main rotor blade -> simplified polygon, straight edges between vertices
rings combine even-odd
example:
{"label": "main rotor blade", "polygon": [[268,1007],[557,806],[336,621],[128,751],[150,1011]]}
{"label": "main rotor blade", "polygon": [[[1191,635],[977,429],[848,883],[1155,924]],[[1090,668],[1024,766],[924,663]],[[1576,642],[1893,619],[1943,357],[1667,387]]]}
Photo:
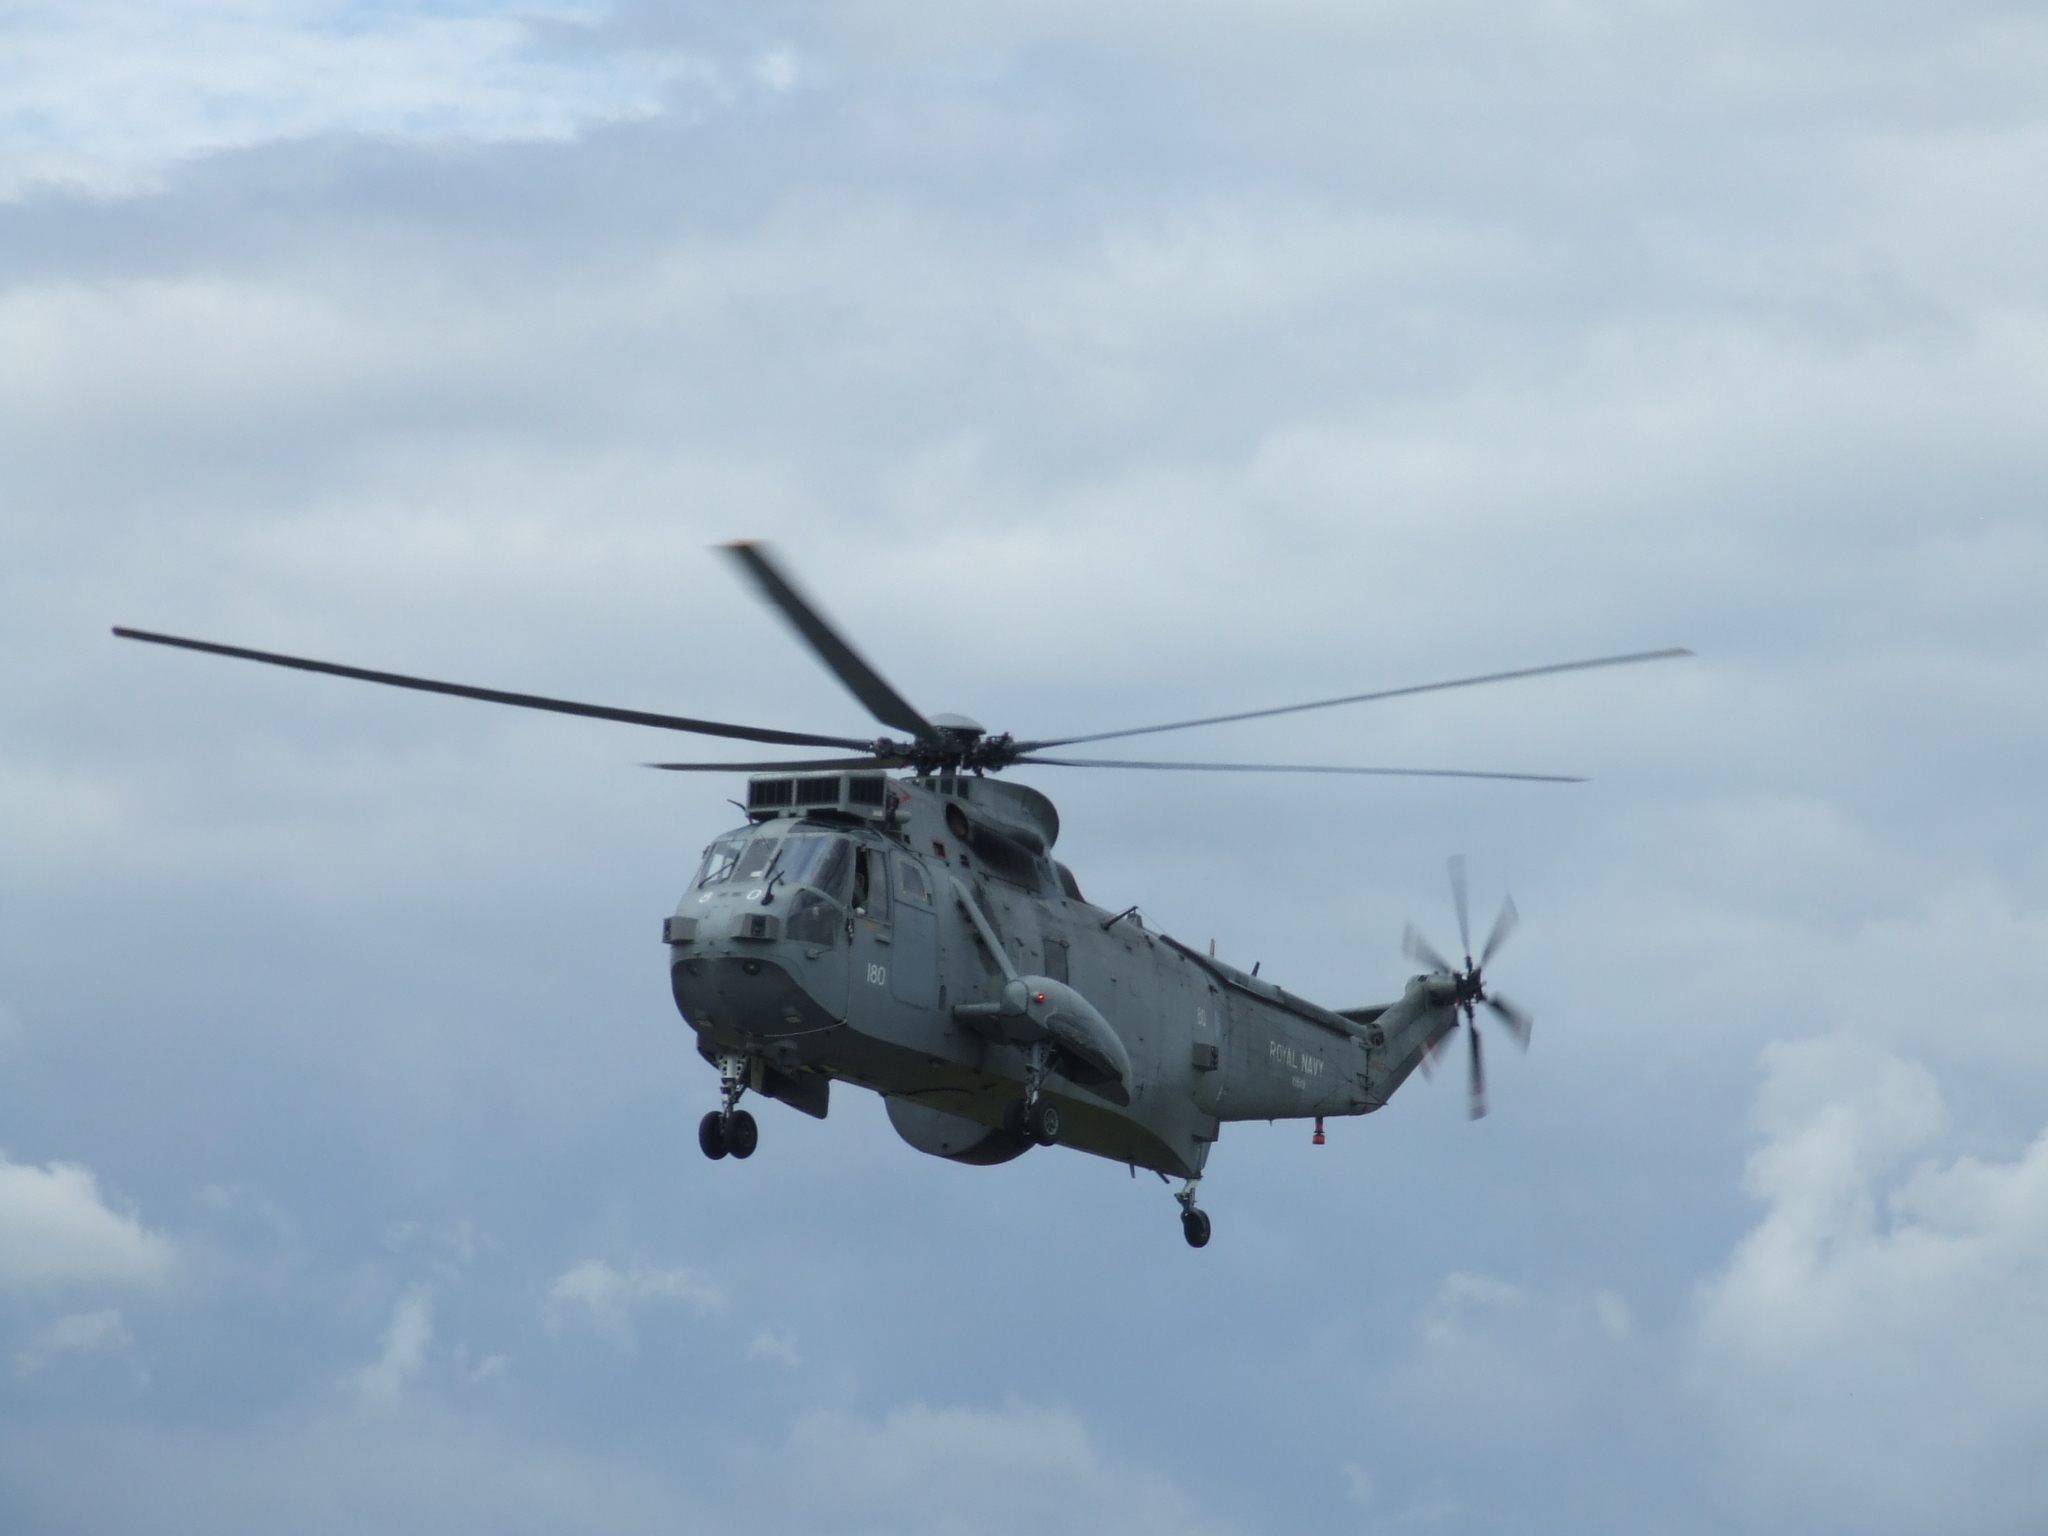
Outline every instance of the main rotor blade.
{"label": "main rotor blade", "polygon": [[898,757],[868,757],[855,758],[745,762],[663,762],[645,763],[640,766],[669,771],[704,772],[744,772],[805,771],[839,769],[890,769],[904,766],[905,760]]}
{"label": "main rotor blade", "polygon": [[1691,650],[1675,647],[1493,673],[1414,686],[1368,692],[1300,704],[1240,712],[1136,728],[1019,743],[1019,750],[1028,751],[1261,718],[1345,705],[1547,675],[1692,656]]}
{"label": "main rotor blade", "polygon": [[1498,1017],[1525,1051],[1528,1047],[1534,1022],[1530,1015],[1507,999],[1497,995],[1489,995],[1483,1000],[1488,1008]]}
{"label": "main rotor blade", "polygon": [[1481,952],[1480,964],[1483,968],[1503,945],[1519,924],[1519,916],[1511,896],[1505,898],[1497,918]]}
{"label": "main rotor blade", "polygon": [[837,747],[861,750],[872,744],[861,740],[746,726],[581,703],[533,695],[501,691],[355,667],[116,626],[112,631],[117,637],[397,687],[550,712],[777,745]]}
{"label": "main rotor blade", "polygon": [[1411,923],[1405,928],[1403,940],[1403,952],[1410,958],[1429,967],[1431,971],[1450,973],[1455,968],[1437,952]]}
{"label": "main rotor blade", "polygon": [[778,609],[826,665],[881,723],[925,738],[936,734],[931,724],[897,692],[850,646],[797,589],[769,555],[765,544],[741,540],[722,547],[747,572],[766,599]]}
{"label": "main rotor blade", "polygon": [[1475,1023],[1468,1016],[1467,1031],[1470,1041],[1470,1099],[1469,1118],[1475,1120],[1483,1117],[1487,1112],[1481,1038]]}
{"label": "main rotor blade", "polygon": [[1468,968],[1471,963],[1471,947],[1469,933],[1467,875],[1464,855],[1452,855],[1448,861],[1448,865],[1454,903],[1461,940],[1461,952],[1465,957]]}
{"label": "main rotor blade", "polygon": [[1015,763],[1093,768],[1222,772],[1264,772],[1501,780],[1553,783],[1586,783],[1582,777],[1542,774],[1435,769],[1317,765],[1075,759],[1031,755],[1011,759]]}

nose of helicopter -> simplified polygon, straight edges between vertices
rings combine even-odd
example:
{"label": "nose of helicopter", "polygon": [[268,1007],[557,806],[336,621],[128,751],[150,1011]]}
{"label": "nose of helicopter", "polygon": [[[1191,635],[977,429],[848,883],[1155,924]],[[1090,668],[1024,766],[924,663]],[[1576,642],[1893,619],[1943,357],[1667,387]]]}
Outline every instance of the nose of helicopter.
{"label": "nose of helicopter", "polygon": [[791,941],[785,929],[783,907],[735,896],[692,904],[688,914],[671,918],[663,928],[670,945],[672,995],[680,1012],[693,1027],[732,1037],[772,1039],[819,1030],[839,1021],[845,978],[837,947]]}
{"label": "nose of helicopter", "polygon": [[693,1027],[726,1035],[768,1040],[815,1032],[838,1022],[837,1013],[800,984],[787,956],[777,953],[784,946],[769,943],[740,946],[706,946],[707,952],[695,952],[700,946],[677,946],[671,965],[672,995],[681,1014]]}

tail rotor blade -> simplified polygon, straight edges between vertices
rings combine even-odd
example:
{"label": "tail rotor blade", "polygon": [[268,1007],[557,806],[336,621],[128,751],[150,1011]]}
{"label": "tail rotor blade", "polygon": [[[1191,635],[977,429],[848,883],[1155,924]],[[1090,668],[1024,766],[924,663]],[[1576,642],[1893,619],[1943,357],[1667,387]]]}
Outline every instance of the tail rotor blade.
{"label": "tail rotor blade", "polygon": [[1468,1020],[1467,1031],[1470,1041],[1470,1100],[1469,1117],[1474,1120],[1484,1117],[1487,1111],[1481,1040],[1476,1024]]}
{"label": "tail rotor blade", "polygon": [[1489,995],[1483,1001],[1515,1038],[1519,1046],[1525,1051],[1528,1047],[1533,1027],[1533,1019],[1528,1013],[1504,997]]}
{"label": "tail rotor blade", "polygon": [[1403,942],[1403,952],[1410,958],[1424,965],[1434,972],[1451,972],[1455,968],[1437,952],[1411,923],[1405,930]]}
{"label": "tail rotor blade", "polygon": [[1453,897],[1461,940],[1461,952],[1469,959],[1471,952],[1469,928],[1466,868],[1465,858],[1461,855],[1453,855],[1449,861],[1449,868]]}
{"label": "tail rotor blade", "polygon": [[1518,925],[1519,915],[1511,897],[1506,897],[1480,956],[1481,967],[1490,961]]}

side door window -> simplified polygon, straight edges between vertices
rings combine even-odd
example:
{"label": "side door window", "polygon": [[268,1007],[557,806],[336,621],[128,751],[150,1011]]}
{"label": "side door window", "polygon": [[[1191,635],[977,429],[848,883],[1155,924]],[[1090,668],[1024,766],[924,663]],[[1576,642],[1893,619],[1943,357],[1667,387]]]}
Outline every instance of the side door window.
{"label": "side door window", "polygon": [[931,908],[932,898],[924,870],[917,861],[907,856],[900,855],[894,860],[897,876],[897,895],[907,904]]}
{"label": "side door window", "polygon": [[879,925],[888,924],[890,917],[890,901],[885,854],[877,849],[862,848],[856,853],[851,908],[854,915]]}

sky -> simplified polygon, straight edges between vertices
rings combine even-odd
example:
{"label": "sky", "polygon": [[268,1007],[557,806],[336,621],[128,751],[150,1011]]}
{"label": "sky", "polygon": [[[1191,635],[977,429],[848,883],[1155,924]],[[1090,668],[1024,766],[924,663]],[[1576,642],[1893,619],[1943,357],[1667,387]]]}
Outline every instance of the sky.
{"label": "sky", "polygon": [[[2048,812],[2048,18],[2026,5],[1572,3],[676,4],[26,0],[0,10],[0,1517],[8,1532],[1390,1533],[2006,1533],[2048,1520]],[[1467,856],[1481,923],[1511,890],[1525,922],[1489,974],[1537,1019],[1527,1055],[1494,1036],[1486,1121],[1444,1072],[1364,1120],[1227,1126],[1202,1189],[1216,1238],[1190,1251],[1160,1183],[1070,1152],[960,1168],[902,1145],[873,1096],[844,1091],[822,1123],[768,1104],[752,1160],[707,1164],[693,1134],[717,1087],[670,1003],[657,932],[739,785],[646,772],[676,738],[123,645],[114,623],[629,707],[857,736],[875,728],[711,549],[765,537],[910,700],[1020,734],[1069,734],[1672,644],[1695,658],[1151,738],[1147,754],[1585,774],[1579,786],[1038,771],[1084,891],[1335,1008],[1398,996],[1404,922],[1451,943],[1446,857]]]}

